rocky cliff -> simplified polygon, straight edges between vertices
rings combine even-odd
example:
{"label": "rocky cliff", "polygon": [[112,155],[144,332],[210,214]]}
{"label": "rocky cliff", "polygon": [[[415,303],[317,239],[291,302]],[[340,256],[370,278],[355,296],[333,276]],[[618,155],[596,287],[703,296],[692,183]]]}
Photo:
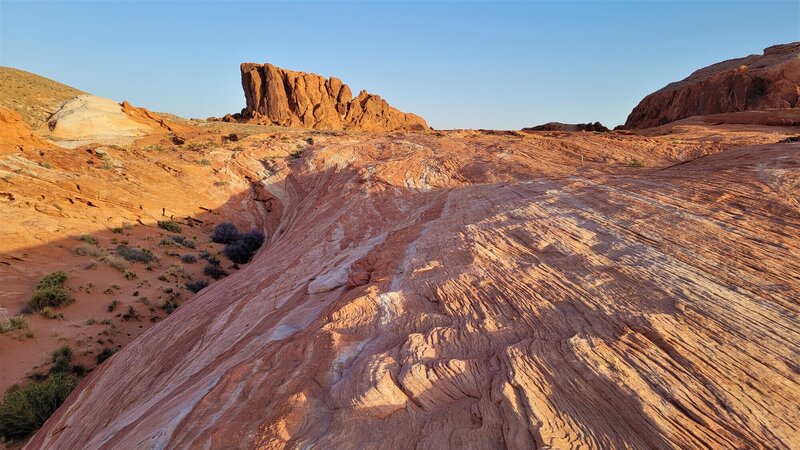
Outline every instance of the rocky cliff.
{"label": "rocky cliff", "polygon": [[378,96],[362,91],[353,99],[350,88],[336,77],[325,78],[315,74],[286,70],[270,64],[243,63],[240,67],[243,87],[246,99],[246,106],[241,115],[244,120],[260,124],[324,130],[338,130],[347,129],[367,131],[424,130],[429,128],[424,119],[416,115],[399,111]]}
{"label": "rocky cliff", "polygon": [[767,47],[763,54],[734,59],[715,64],[696,71],[684,80],[670,84],[658,91],[645,97],[632,111],[624,125],[628,128],[646,128],[659,126],[677,120],[697,115],[704,115],[776,108],[797,108],[800,91],[800,42]]}

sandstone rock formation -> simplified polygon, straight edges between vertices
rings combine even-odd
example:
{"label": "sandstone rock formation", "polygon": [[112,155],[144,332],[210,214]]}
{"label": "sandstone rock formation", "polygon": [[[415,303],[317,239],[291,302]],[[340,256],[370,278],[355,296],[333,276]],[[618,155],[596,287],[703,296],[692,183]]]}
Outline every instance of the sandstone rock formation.
{"label": "sandstone rock formation", "polygon": [[88,94],[84,94],[66,101],[48,120],[47,124],[39,130],[40,134],[64,147],[76,147],[89,143],[102,143],[111,144],[128,143],[149,133],[153,128],[133,119],[123,111],[122,106],[113,100]]}
{"label": "sandstone rock formation", "polygon": [[336,77],[327,78],[318,75],[287,70],[268,64],[243,63],[240,68],[246,101],[246,106],[241,115],[244,119],[260,124],[326,130],[338,130],[347,129],[367,131],[424,130],[429,128],[422,118],[416,115],[399,111],[378,96],[363,91],[354,99],[349,87]]}
{"label": "sandstone rock formation", "polygon": [[767,47],[762,55],[755,55],[721,62],[696,71],[684,80],[672,83],[658,91],[647,96],[633,109],[626,122],[626,128],[646,128],[659,126],[673,121],[697,115],[704,115],[776,108],[795,108],[800,106],[800,42]]}
{"label": "sandstone rock formation", "polygon": [[[217,149],[226,170],[247,167],[260,198],[273,204],[261,222],[270,239],[249,266],[206,289],[96,369],[28,444],[27,449],[125,448],[517,448],[794,448],[800,440],[800,379],[796,362],[800,347],[799,311],[800,229],[800,144],[775,144],[791,129],[738,129],[699,124],[680,126],[667,136],[581,132],[566,136],[459,132],[315,136],[299,159],[279,158],[266,165],[259,153],[304,134],[280,131],[239,141],[245,150]],[[647,169],[628,167],[627,158],[643,159]]]}
{"label": "sandstone rock formation", "polygon": [[27,123],[24,122],[22,116],[16,111],[4,108],[0,108],[0,155],[26,149],[34,150],[38,148],[45,148],[50,145],[45,141],[32,133]]}

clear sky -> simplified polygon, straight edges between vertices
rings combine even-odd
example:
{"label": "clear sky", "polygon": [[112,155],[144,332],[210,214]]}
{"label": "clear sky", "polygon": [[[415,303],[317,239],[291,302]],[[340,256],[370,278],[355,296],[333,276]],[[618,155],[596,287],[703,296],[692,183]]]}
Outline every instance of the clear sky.
{"label": "clear sky", "polygon": [[540,2],[230,2],[45,2],[0,0],[0,65],[21,68],[98,95],[188,117],[220,116],[244,107],[238,65],[243,61],[268,62],[290,69],[338,76],[356,92],[362,88],[380,95],[400,109],[420,114],[435,128],[481,128],[514,129],[551,121],[574,122],[600,121],[609,126],[620,124],[643,96],[708,64],[760,52],[766,46],[800,40],[800,1],[776,2],[759,1],[665,2],[644,1]]}

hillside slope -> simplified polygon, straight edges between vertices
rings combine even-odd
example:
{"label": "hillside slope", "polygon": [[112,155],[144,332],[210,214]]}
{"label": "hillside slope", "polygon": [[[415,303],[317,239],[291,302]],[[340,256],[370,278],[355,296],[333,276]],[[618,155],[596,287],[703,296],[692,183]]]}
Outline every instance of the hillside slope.
{"label": "hillside slope", "polygon": [[55,113],[60,105],[69,99],[85,93],[77,89],[44,77],[18,69],[0,66],[0,107],[17,111],[29,125],[33,129],[38,128],[46,122],[51,114]]}

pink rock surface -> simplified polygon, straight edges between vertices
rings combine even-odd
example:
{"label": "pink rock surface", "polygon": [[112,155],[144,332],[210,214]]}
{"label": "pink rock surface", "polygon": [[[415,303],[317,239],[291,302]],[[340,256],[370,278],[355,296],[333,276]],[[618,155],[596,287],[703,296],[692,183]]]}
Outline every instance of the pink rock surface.
{"label": "pink rock surface", "polygon": [[[269,240],[250,265],[206,289],[95,370],[26,447],[33,448],[449,448],[715,448],[794,447],[800,440],[800,390],[796,360],[800,348],[799,313],[800,144],[776,144],[776,134],[687,124],[661,137],[618,134],[496,134],[476,132],[318,137],[305,155],[260,180],[264,190],[274,197],[275,216],[264,221]],[[625,159],[644,158],[648,169],[626,167]]]}

